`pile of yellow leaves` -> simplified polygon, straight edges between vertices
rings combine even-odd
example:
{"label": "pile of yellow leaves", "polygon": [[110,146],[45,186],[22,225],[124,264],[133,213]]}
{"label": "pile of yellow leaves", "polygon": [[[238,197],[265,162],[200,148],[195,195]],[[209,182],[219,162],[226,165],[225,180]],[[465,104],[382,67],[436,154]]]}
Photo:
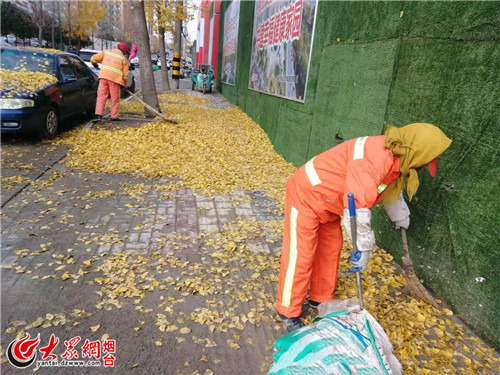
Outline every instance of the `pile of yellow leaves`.
{"label": "pile of yellow leaves", "polygon": [[200,97],[181,94],[167,93],[168,94],[163,94],[159,95],[159,98],[161,102],[175,103],[187,103],[198,104],[202,105],[211,103],[210,102],[210,100],[206,98]]}
{"label": "pile of yellow leaves", "polygon": [[270,196],[279,200],[278,206],[282,206],[286,182],[296,168],[276,153],[265,132],[238,108],[230,109],[218,109],[196,108],[186,105],[169,105],[167,115],[180,120],[178,125],[162,122],[156,122],[144,125],[139,128],[130,128],[110,132],[94,130],[80,132],[79,128],[57,142],[73,147],[67,162],[72,167],[87,169],[94,172],[139,174],[146,177],[153,178],[165,176],[181,178],[187,186],[208,196],[226,193],[238,189],[249,191],[264,191]]}
{"label": "pile of yellow leaves", "polygon": [[[26,71],[13,71],[5,69],[0,69],[0,91],[2,91],[2,97],[12,97],[23,92],[34,93],[40,89],[48,85],[58,81],[56,77],[46,73]],[[9,93],[3,93],[8,89]]]}
{"label": "pile of yellow leaves", "polygon": [[22,48],[26,48],[34,50],[38,52],[43,52],[58,53],[65,52],[57,49],[50,48],[32,47],[24,47]]}

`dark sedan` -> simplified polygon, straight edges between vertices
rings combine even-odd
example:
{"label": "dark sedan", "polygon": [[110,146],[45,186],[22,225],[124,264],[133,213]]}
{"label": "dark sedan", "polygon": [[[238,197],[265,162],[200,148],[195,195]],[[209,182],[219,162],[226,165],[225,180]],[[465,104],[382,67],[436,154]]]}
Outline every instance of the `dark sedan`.
{"label": "dark sedan", "polygon": [[40,50],[17,48],[1,48],[1,68],[14,71],[25,70],[50,74],[57,78],[57,82],[45,86],[34,93],[30,93],[2,91],[0,111],[2,133],[12,133],[27,132],[36,134],[41,138],[54,138],[57,133],[60,120],[73,115],[84,112],[90,115],[94,113],[98,84],[97,76],[92,72],[78,56],[72,54],[48,52]]}

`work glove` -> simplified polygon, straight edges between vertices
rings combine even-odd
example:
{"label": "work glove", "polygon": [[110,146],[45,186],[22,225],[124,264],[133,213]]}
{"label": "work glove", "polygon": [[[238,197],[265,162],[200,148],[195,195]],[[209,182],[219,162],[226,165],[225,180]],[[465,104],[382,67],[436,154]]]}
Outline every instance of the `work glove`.
{"label": "work glove", "polygon": [[96,63],[91,64],[97,69],[99,69],[99,65]]}
{"label": "work glove", "polygon": [[359,251],[356,253],[351,253],[351,259],[353,267],[349,270],[352,272],[359,272],[363,270],[368,263],[370,255],[370,251]]}
{"label": "work glove", "polygon": [[[371,213],[370,209],[366,208],[356,209],[357,227],[357,249],[362,252],[368,252],[375,248],[375,238],[374,233],[371,227]],[[351,230],[349,210],[344,208],[344,213],[343,220],[346,231],[350,239],[352,240],[352,234]]]}
{"label": "work glove", "polygon": [[384,204],[384,208],[387,214],[397,229],[403,228],[408,229],[410,222],[410,212],[408,207],[401,192],[398,197],[395,201]]}

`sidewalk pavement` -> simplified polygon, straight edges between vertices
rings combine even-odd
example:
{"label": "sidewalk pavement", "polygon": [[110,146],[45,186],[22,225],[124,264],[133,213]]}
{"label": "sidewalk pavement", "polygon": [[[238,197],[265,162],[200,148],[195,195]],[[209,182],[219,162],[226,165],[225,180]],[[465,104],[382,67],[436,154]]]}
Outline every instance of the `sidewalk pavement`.
{"label": "sidewalk pavement", "polygon": [[[282,218],[274,201],[263,192],[238,190],[211,198],[195,193],[174,178],[147,179],[133,175],[93,173],[65,166],[61,157],[67,150],[62,146],[13,142],[3,146],[4,170],[14,176],[16,164],[30,163],[30,149],[43,150],[35,164],[33,181],[9,196],[2,213],[1,279],[2,283],[2,373],[7,374],[21,373],[58,374],[134,373],[141,374],[264,374],[272,360],[272,343],[286,332],[274,311],[275,291],[278,276]],[[48,345],[52,333],[61,340],[53,353],[61,357],[72,338],[81,337],[77,348],[81,358],[84,341],[116,340],[114,368],[38,368],[33,365],[24,370],[17,370],[6,361],[5,351],[13,338],[23,338],[28,331],[32,338],[40,333],[40,347]],[[209,95],[211,108],[228,108],[232,107],[220,94]],[[354,280],[341,275],[341,282],[353,288]],[[383,255],[372,261],[382,263]],[[203,94],[184,92],[198,97]]]}

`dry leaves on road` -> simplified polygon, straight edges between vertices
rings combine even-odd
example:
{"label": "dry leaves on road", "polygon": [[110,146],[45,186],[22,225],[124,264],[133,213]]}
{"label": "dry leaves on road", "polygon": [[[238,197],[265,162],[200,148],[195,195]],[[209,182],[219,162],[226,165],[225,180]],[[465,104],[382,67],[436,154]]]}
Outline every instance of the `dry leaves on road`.
{"label": "dry leaves on road", "polygon": [[209,196],[239,189],[250,191],[263,191],[280,202],[277,206],[282,206],[286,182],[296,168],[276,153],[265,132],[239,109],[216,109],[196,108],[186,105],[168,105],[168,116],[181,120],[179,125],[174,125],[163,122],[156,122],[144,125],[139,128],[129,128],[112,132],[93,130],[81,132],[79,128],[57,142],[70,145],[72,149],[67,164],[73,167],[86,169],[95,172],[136,174],[151,178],[166,176],[181,178],[186,186]]}

